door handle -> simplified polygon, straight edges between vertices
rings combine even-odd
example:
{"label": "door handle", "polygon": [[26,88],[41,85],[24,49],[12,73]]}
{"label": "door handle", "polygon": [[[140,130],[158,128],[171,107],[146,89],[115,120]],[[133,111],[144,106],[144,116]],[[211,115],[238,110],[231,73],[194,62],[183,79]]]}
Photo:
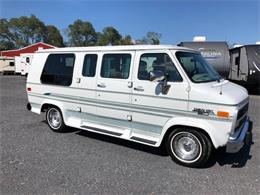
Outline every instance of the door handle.
{"label": "door handle", "polygon": [[134,87],[134,90],[137,91],[144,91],[144,89],[140,86],[136,87]]}
{"label": "door handle", "polygon": [[101,88],[105,88],[107,86],[103,83],[96,85]]}
{"label": "door handle", "polygon": [[80,83],[81,82],[81,78],[77,78],[76,81],[76,83]]}

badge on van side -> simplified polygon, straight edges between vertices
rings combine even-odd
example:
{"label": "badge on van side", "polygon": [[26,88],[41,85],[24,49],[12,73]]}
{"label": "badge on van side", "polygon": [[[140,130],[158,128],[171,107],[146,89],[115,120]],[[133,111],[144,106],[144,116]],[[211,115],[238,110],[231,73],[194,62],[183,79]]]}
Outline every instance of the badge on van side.
{"label": "badge on van side", "polygon": [[203,115],[207,116],[211,115],[215,115],[216,114],[212,111],[214,110],[206,109],[199,108],[195,108],[191,111],[199,113],[197,114],[199,115]]}

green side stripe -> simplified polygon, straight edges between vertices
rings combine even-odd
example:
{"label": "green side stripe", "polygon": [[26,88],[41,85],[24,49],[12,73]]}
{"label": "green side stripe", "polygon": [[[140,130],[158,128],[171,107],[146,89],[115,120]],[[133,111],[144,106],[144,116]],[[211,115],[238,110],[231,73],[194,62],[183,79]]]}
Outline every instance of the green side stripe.
{"label": "green side stripe", "polygon": [[[209,116],[198,115],[197,113],[190,111],[186,111],[174,109],[163,109],[156,107],[149,107],[145,106],[122,103],[117,103],[109,101],[97,100],[95,100],[87,98],[72,96],[49,93],[42,94],[44,95],[33,93],[31,93],[27,95],[29,95],[37,97],[46,98],[46,97],[49,99],[58,100],[71,103],[79,103],[84,105],[95,106],[103,108],[109,108],[130,112],[135,112],[152,115],[156,116],[171,117],[176,114],[181,115],[187,116],[187,115],[198,118],[204,118],[208,119],[209,117]],[[220,120],[221,121],[225,121],[229,119],[219,118],[210,115],[210,119]]]}

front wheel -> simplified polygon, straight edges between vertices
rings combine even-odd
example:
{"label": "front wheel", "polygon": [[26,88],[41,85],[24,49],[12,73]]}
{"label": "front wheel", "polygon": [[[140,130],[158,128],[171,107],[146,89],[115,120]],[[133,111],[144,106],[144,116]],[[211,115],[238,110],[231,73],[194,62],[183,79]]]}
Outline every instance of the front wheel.
{"label": "front wheel", "polygon": [[47,109],[46,116],[46,120],[48,124],[48,125],[53,131],[60,132],[64,132],[66,130],[66,126],[63,120],[62,114],[60,110],[61,109],[59,109],[55,107],[50,107]]}
{"label": "front wheel", "polygon": [[210,140],[207,136],[202,133],[190,128],[183,128],[179,129],[176,129],[170,133],[166,141],[166,148],[169,154],[173,160],[179,164],[190,167],[200,167],[204,165],[208,160],[212,151],[212,144]]}

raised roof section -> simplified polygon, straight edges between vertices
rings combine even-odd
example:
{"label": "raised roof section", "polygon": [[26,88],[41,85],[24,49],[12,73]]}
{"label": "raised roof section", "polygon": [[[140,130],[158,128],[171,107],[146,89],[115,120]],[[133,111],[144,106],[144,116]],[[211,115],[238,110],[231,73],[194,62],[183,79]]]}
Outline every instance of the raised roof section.
{"label": "raised roof section", "polygon": [[143,50],[153,50],[168,49],[179,50],[183,50],[196,51],[188,48],[169,45],[129,45],[127,46],[99,46],[81,47],[69,47],[61,48],[49,49],[41,50],[37,51],[37,53],[62,52],[77,52],[96,51],[120,51]]}

